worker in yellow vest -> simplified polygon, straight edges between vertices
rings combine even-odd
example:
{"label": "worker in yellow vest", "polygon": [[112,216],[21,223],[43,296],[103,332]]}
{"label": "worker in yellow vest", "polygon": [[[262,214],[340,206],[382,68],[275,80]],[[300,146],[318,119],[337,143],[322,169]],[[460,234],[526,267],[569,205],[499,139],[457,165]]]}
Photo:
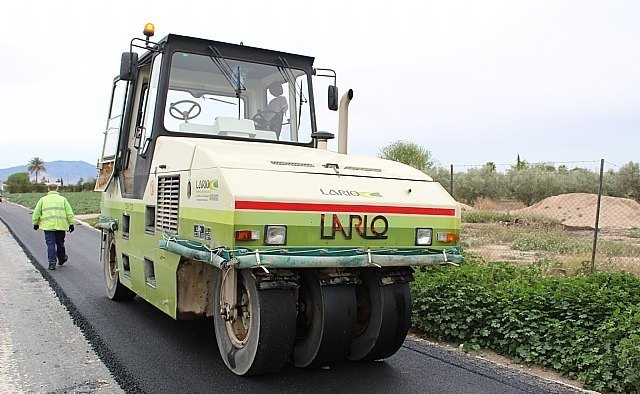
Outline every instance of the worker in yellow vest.
{"label": "worker in yellow vest", "polygon": [[67,262],[68,258],[64,244],[65,240],[65,231],[74,232],[74,216],[73,211],[66,198],[59,194],[57,184],[50,184],[48,188],[48,194],[39,199],[32,216],[32,221],[34,230],[40,229],[44,230],[48,256],[48,270],[56,270],[56,258],[59,266]]}

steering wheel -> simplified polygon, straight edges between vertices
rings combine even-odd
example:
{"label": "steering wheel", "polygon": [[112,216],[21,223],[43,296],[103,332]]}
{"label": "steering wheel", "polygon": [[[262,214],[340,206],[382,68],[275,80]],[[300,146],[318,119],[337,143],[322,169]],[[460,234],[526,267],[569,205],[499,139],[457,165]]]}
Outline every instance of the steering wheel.
{"label": "steering wheel", "polygon": [[[197,102],[190,100],[181,100],[170,104],[170,110],[169,112],[172,117],[187,122],[187,121],[196,117],[200,115],[201,111],[201,106]],[[181,111],[176,107],[182,104],[191,104],[188,110]],[[198,113],[191,114],[196,108]]]}
{"label": "steering wheel", "polygon": [[[277,114],[278,116],[279,112],[278,111],[264,110],[259,110],[252,118],[257,128],[263,130],[270,130],[270,123]],[[270,119],[272,120],[267,120],[264,116],[264,114],[271,114],[275,115]]]}

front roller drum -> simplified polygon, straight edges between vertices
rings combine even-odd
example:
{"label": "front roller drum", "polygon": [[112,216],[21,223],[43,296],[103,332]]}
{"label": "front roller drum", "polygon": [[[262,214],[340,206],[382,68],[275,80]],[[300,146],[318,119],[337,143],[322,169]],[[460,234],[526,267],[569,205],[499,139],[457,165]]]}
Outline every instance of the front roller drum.
{"label": "front roller drum", "polygon": [[293,353],[293,362],[297,367],[320,366],[325,366],[345,358],[352,340],[356,321],[356,300],[354,286],[349,284],[331,285],[323,285],[318,271],[314,269],[307,269],[301,273],[298,303],[298,312],[296,340]]}
{"label": "front roller drum", "polygon": [[396,283],[381,285],[379,276],[371,269],[363,269],[360,275],[362,284],[356,286],[358,317],[355,337],[351,346],[348,359],[356,361],[369,361],[387,358],[396,353],[404,341],[410,326],[412,304],[409,283]]}
{"label": "front roller drum", "polygon": [[236,374],[245,376],[272,373],[281,369],[289,359],[295,338],[296,308],[293,289],[280,289],[258,290],[255,276],[249,269],[237,270],[236,305],[232,311],[221,312],[221,302],[225,272],[217,271],[214,300],[217,311],[214,315],[214,324],[217,343],[222,359],[229,369]]}

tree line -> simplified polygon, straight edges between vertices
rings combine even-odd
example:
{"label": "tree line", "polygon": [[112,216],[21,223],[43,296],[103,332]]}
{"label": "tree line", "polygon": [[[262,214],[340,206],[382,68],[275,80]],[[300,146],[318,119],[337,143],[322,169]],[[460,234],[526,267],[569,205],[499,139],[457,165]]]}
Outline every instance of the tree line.
{"label": "tree line", "polygon": [[[448,190],[452,190],[454,198],[458,201],[473,205],[479,198],[489,198],[495,200],[517,200],[529,206],[550,196],[569,193],[598,193],[600,181],[599,173],[581,167],[569,168],[563,164],[556,166],[552,163],[539,163],[531,164],[517,156],[515,163],[504,171],[498,171],[496,165],[490,162],[480,166],[453,173],[453,189],[451,189],[451,169],[439,166],[433,159],[430,151],[412,142],[397,141],[379,150],[379,157],[404,163],[424,172],[440,183]],[[602,193],[609,196],[629,198],[640,202],[640,163],[630,162],[614,170],[610,169],[603,174]]]}
{"label": "tree line", "polygon": [[[9,193],[42,193],[47,191],[47,184],[54,182],[58,184],[61,191],[69,191],[73,192],[82,191],[90,191],[94,190],[96,180],[92,178],[85,180],[81,177],[75,184],[69,184],[65,185],[63,178],[52,180],[44,177],[39,177],[39,174],[44,174],[46,168],[44,160],[39,157],[33,157],[28,164],[27,172],[14,173],[7,178],[6,186]],[[35,174],[34,182],[29,176]]]}
{"label": "tree line", "polygon": [[[46,180],[41,180],[41,182],[37,183],[31,180],[28,172],[22,172],[18,173],[14,173],[7,178],[6,186],[9,193],[42,193],[47,191],[47,185],[52,182],[46,182]],[[93,191],[94,189],[96,180],[93,178],[89,178],[85,181],[82,177],[74,184],[64,184],[63,180],[57,178],[56,182],[59,186],[59,190],[62,191],[76,192],[83,191]]]}
{"label": "tree line", "polygon": [[[539,163],[531,164],[517,156],[515,163],[505,171],[499,171],[494,163],[489,163],[451,174],[451,169],[440,166],[434,160],[429,150],[412,142],[404,141],[396,141],[380,149],[378,157],[403,163],[424,172],[440,183],[448,190],[452,191],[456,200],[472,205],[480,198],[489,198],[495,200],[511,199],[519,201],[529,206],[550,196],[569,193],[597,193],[600,184],[599,173],[578,167],[570,169],[563,164],[556,167],[551,163]],[[640,202],[640,163],[630,162],[621,166],[615,171],[610,169],[603,175],[602,190],[604,195],[634,199]],[[29,162],[28,171],[9,175],[6,185],[9,193],[46,192],[46,183],[52,180],[37,177],[46,170],[45,163],[41,158],[35,157]],[[90,191],[94,189],[96,179],[92,178],[85,180],[81,178],[73,185],[65,185],[62,179],[55,180],[64,191]],[[35,174],[35,182],[31,181],[29,174]],[[453,189],[451,183],[453,177]]]}

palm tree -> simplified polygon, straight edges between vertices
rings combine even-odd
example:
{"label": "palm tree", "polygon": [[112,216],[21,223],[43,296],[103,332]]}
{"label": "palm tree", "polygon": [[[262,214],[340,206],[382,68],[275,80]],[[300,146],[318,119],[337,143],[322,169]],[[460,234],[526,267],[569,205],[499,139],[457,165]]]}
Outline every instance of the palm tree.
{"label": "palm tree", "polygon": [[38,157],[35,157],[30,160],[28,168],[29,173],[33,174],[35,171],[35,181],[37,184],[38,180],[38,173],[46,170],[43,159]]}

